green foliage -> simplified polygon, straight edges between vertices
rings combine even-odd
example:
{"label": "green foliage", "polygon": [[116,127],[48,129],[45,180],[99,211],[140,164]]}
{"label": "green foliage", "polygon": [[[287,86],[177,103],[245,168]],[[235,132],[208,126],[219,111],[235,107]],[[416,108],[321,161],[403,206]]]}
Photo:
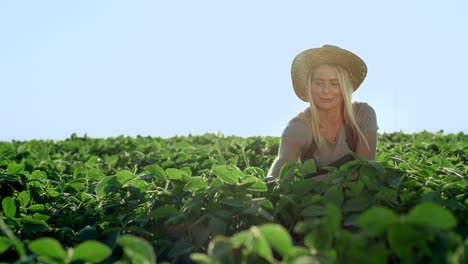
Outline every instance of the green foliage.
{"label": "green foliage", "polygon": [[130,263],[136,263],[147,264],[156,263],[156,256],[154,252],[153,248],[151,244],[145,240],[135,236],[131,235],[121,235],[117,241],[120,246],[122,246],[126,256],[130,261]]}
{"label": "green foliage", "polygon": [[44,259],[48,259],[50,261],[54,260],[58,262],[65,262],[67,257],[67,253],[63,247],[60,242],[52,238],[43,237],[45,238],[40,238],[35,240],[28,244],[29,249],[34,253]]}
{"label": "green foliage", "polygon": [[354,154],[354,160],[338,168],[329,167],[327,176],[321,181],[303,176],[318,171],[314,160],[285,163],[277,180],[267,184],[263,180],[278,151],[279,137],[226,137],[220,134],[169,138],[141,137],[123,137],[96,139],[74,135],[64,141],[24,141],[0,142],[0,259],[5,262],[32,263],[154,263],[158,262],[185,263],[192,261],[199,263],[467,263],[468,248],[468,136],[463,134],[421,133],[411,135],[398,133],[380,135],[376,161],[368,161]]}
{"label": "green foliage", "polygon": [[30,251],[35,254],[40,262],[53,263],[99,263],[108,257],[112,252],[110,248],[102,243],[97,241],[87,241],[80,243],[73,248],[69,248],[67,252],[56,239],[44,237],[35,240],[28,244]]}
{"label": "green foliage", "polygon": [[6,217],[10,218],[14,218],[16,214],[16,209],[15,200],[11,197],[4,197],[2,201],[2,205],[3,213]]}

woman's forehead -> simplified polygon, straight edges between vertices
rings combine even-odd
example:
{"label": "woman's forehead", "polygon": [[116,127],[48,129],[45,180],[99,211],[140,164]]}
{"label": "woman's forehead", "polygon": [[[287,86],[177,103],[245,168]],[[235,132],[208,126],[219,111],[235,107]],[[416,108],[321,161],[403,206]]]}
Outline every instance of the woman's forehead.
{"label": "woman's forehead", "polygon": [[337,77],[336,71],[335,70],[332,66],[328,65],[321,65],[314,69],[313,76],[314,79],[319,78],[336,79]]}

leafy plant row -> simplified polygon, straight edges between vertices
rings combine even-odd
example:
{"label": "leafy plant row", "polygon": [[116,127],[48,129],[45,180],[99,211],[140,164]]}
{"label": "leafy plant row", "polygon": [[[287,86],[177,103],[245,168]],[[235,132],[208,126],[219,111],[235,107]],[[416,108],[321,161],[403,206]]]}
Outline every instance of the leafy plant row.
{"label": "leafy plant row", "polygon": [[422,133],[412,135],[397,133],[379,135],[377,161],[368,161],[356,156],[356,160],[337,168],[329,168],[329,177],[321,182],[302,176],[316,169],[313,160],[285,164],[278,180],[267,185],[262,181],[277,152],[279,139],[274,137],[227,137],[221,134],[169,138],[145,137],[124,137],[96,139],[74,135],[63,141],[24,141],[0,142],[0,198],[2,205],[0,228],[0,259],[5,262],[34,263],[151,263],[161,262],[182,263],[327,263],[466,263],[468,256],[468,136],[464,134]]}

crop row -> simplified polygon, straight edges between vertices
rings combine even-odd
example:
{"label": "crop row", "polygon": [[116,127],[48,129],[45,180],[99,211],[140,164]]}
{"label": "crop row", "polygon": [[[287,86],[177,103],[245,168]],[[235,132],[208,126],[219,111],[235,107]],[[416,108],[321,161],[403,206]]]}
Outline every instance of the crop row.
{"label": "crop row", "polygon": [[[468,257],[468,134],[421,133],[411,135],[398,133],[379,135],[377,161],[368,161],[359,157],[339,168],[329,168],[329,177],[324,181],[304,179],[303,175],[316,170],[313,160],[285,164],[276,183],[265,184],[262,180],[277,152],[279,139],[275,137],[253,137],[245,138],[211,134],[163,139],[155,137],[123,137],[96,139],[74,135],[63,141],[40,140],[0,142],[0,198],[2,205],[0,224],[0,259],[5,262],[32,263],[142,263],[168,262],[175,263],[349,263],[466,263]],[[356,173],[360,174],[356,181],[351,176]]]}

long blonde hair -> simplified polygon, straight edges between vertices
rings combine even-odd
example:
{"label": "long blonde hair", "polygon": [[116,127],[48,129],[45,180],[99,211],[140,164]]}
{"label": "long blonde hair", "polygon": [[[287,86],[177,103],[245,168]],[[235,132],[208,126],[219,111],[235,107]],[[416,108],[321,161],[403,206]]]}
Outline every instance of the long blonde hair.
{"label": "long blonde hair", "polygon": [[[369,149],[369,145],[357,123],[356,116],[352,101],[352,95],[354,91],[350,78],[348,71],[344,68],[338,65],[333,65],[332,63],[331,67],[335,70],[339,84],[344,104],[343,111],[344,121],[345,125],[350,126],[356,136],[358,134],[358,138],[363,140]],[[307,94],[309,98],[309,102],[310,106],[309,109],[309,113],[303,113],[307,116],[304,117],[309,121],[312,129],[312,140],[319,146],[324,140],[323,136],[320,132],[320,123],[319,116],[316,114],[317,110],[314,102],[310,92],[310,86],[312,82],[314,76],[314,72],[316,68],[312,68],[309,73],[307,80],[307,87],[308,89]]]}

